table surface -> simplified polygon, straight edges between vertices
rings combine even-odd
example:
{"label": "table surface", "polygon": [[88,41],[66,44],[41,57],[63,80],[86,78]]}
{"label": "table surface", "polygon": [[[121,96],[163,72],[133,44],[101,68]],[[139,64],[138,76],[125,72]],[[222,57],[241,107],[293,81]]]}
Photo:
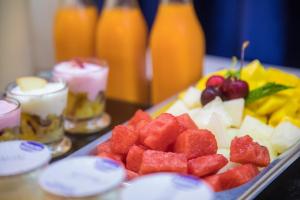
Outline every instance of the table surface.
{"label": "table surface", "polygon": [[[269,186],[255,199],[261,200],[272,199],[300,199],[300,159],[297,159],[294,163]],[[106,108],[107,112],[111,115],[112,119],[111,125],[104,130],[98,133],[88,136],[76,136],[68,135],[71,139],[73,144],[71,151],[67,155],[79,149],[102,135],[108,131],[114,126],[118,124],[122,123],[129,119],[134,113],[138,109],[145,109],[149,108],[149,106],[133,104],[116,100],[108,99]],[[228,59],[219,58],[212,56],[207,56],[205,62],[205,74],[214,71],[218,69],[226,63],[225,67],[230,65],[230,60]],[[285,68],[285,69],[294,73],[295,74],[300,75],[300,71],[296,69],[290,68]],[[61,157],[55,160],[63,158]]]}

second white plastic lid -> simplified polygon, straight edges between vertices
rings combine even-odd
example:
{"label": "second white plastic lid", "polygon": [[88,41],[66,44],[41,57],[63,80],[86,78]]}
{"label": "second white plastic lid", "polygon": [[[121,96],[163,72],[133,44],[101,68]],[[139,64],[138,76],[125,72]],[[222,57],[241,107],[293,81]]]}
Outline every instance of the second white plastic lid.
{"label": "second white plastic lid", "polygon": [[120,165],[113,161],[108,159],[104,159],[96,157],[90,156],[83,156],[85,157],[72,158],[59,161],[51,165],[44,171],[40,177],[39,182],[40,186],[46,191],[53,194],[58,196],[69,197],[84,197],[97,195],[112,189],[120,185],[125,177],[125,173],[124,169]]}
{"label": "second white plastic lid", "polygon": [[206,184],[199,180],[195,178],[190,176],[180,175],[172,173],[158,173],[156,174],[144,176],[133,181],[122,191],[122,200],[131,200],[135,199],[152,200],[200,200],[212,200],[214,197],[214,193]]}
{"label": "second white plastic lid", "polygon": [[49,162],[51,158],[51,154],[48,148],[44,145],[40,143],[29,141],[18,140],[15,141],[0,142],[0,176],[9,176],[18,175],[33,171],[39,168],[45,166]]}

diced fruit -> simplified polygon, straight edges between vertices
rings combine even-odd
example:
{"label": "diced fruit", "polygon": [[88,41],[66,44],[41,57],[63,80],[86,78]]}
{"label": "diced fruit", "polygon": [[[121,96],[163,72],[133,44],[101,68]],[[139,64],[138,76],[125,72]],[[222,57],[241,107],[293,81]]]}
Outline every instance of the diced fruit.
{"label": "diced fruit", "polygon": [[107,141],[106,141],[102,143],[97,146],[97,153],[105,152],[110,153],[112,152],[111,145],[111,141],[109,140]]}
{"label": "diced fruit", "polygon": [[226,127],[230,127],[232,124],[232,120],[228,113],[225,110],[224,105],[222,101],[219,97],[217,97],[212,101],[210,102],[201,109],[194,109],[189,112],[189,114],[193,120],[197,125],[200,128],[206,128],[206,126],[209,122],[212,114],[216,113],[217,114],[220,116],[221,120],[225,126]]}
{"label": "diced fruit", "polygon": [[169,106],[169,109],[165,112],[171,114],[175,116],[177,116],[188,112],[189,109],[186,106],[182,100],[178,100],[174,102],[170,108]]}
{"label": "diced fruit", "polygon": [[133,146],[138,140],[138,133],[131,128],[127,126],[123,125],[118,125],[112,130],[111,145],[113,152],[121,154],[127,154],[131,146]]}
{"label": "diced fruit", "polygon": [[277,126],[279,124],[283,117],[287,116],[294,117],[296,115],[298,103],[296,99],[292,98],[290,98],[285,104],[284,106],[279,109],[271,115],[269,120],[269,124],[273,126]]}
{"label": "diced fruit", "polygon": [[267,115],[271,114],[275,111],[277,110],[284,105],[287,100],[288,99],[281,97],[283,96],[276,95],[272,95],[259,107],[258,108],[256,112],[260,115]]}
{"label": "diced fruit", "polygon": [[270,161],[270,158],[268,150],[266,147],[262,146],[255,142],[253,140],[250,136],[246,135],[247,136],[240,137],[236,137],[232,140],[230,148],[230,161],[239,163],[244,164],[248,164],[248,163],[256,165],[260,167],[264,167],[269,165]]}
{"label": "diced fruit", "polygon": [[40,89],[44,88],[47,84],[47,81],[44,79],[37,77],[21,77],[16,80],[17,85],[21,88],[21,90],[25,91],[29,91],[33,90]]}
{"label": "diced fruit", "polygon": [[127,169],[126,172],[126,180],[129,181],[130,181],[140,176],[139,175],[139,174],[133,171]]}
{"label": "diced fruit", "polygon": [[246,164],[244,165],[238,166],[231,169],[223,173],[210,176],[205,178],[204,181],[210,185],[214,190],[215,191],[220,191],[237,187],[246,183],[256,176],[259,172],[259,170],[254,165],[250,164]]}
{"label": "diced fruit", "polygon": [[244,165],[238,166],[230,170],[229,170],[221,175],[221,180],[223,189],[228,189],[239,186],[246,183],[256,176],[259,172],[258,168],[255,166],[251,164],[246,164]]}
{"label": "diced fruit", "polygon": [[263,66],[258,60],[255,60],[245,66],[241,72],[241,76],[242,80],[246,80],[247,81],[249,85],[251,90],[257,87],[259,82],[263,80],[265,81],[267,78],[266,70],[265,70]]}
{"label": "diced fruit", "polygon": [[201,103],[203,106],[214,100],[217,96],[222,97],[222,94],[220,90],[218,89],[220,88],[208,87],[204,89],[201,95]]}
{"label": "diced fruit", "polygon": [[222,86],[223,83],[225,79],[223,76],[218,75],[214,75],[210,77],[209,77],[206,83],[206,87],[218,87]]}
{"label": "diced fruit", "polygon": [[160,115],[160,116],[153,120],[143,128],[140,131],[140,136],[142,137],[142,141],[144,137],[145,138],[142,142],[151,149],[165,151],[170,144],[174,143],[177,137],[180,133],[180,126],[176,119],[173,115],[166,113],[164,113]]}
{"label": "diced fruit", "polygon": [[246,116],[242,123],[240,130],[240,133],[245,135],[247,134],[251,136],[254,140],[269,140],[272,134],[273,130],[273,128],[263,123],[257,119],[253,117],[249,116]]}
{"label": "diced fruit", "polygon": [[275,128],[271,138],[271,143],[275,151],[279,152],[277,153],[282,153],[299,141],[300,137],[300,129],[289,122],[285,121],[287,122],[282,122]]}
{"label": "diced fruit", "polygon": [[240,80],[233,78],[227,78],[222,85],[221,90],[223,98],[224,99],[228,100],[240,98],[244,98],[248,95],[249,91],[249,87],[247,82],[242,80]]}
{"label": "diced fruit", "polygon": [[213,113],[210,117],[209,119],[208,124],[205,125],[205,128],[209,130],[215,135],[217,142],[218,147],[221,148],[229,148],[230,144],[230,139],[227,132],[228,130],[221,117],[218,113]]}
{"label": "diced fruit", "polygon": [[136,111],[133,117],[128,121],[128,125],[130,125],[134,127],[135,127],[142,121],[150,122],[152,120],[150,115],[148,113],[141,110],[137,110],[139,111]]}
{"label": "diced fruit", "polygon": [[187,159],[185,155],[184,154],[180,154],[169,152],[165,152],[150,150],[146,150],[144,153],[142,163],[140,168],[140,172],[141,174],[145,174],[157,172],[172,172],[183,173],[187,173]]}
{"label": "diced fruit", "polygon": [[299,79],[296,75],[289,73],[287,73],[281,70],[274,68],[269,68],[265,71],[267,71],[267,79],[269,82],[273,82],[285,85],[292,86],[297,86],[299,83]]}
{"label": "diced fruit", "polygon": [[126,162],[126,168],[135,172],[139,172],[141,163],[142,162],[143,154],[145,150],[143,147],[137,146],[135,145],[131,147],[127,155]]}
{"label": "diced fruit", "polygon": [[220,176],[218,175],[212,175],[207,177],[206,177],[203,179],[204,181],[205,182],[216,192],[222,191],[222,184],[221,186]]}
{"label": "diced fruit", "polygon": [[99,153],[97,155],[98,157],[107,158],[111,159],[117,162],[123,166],[124,165],[123,160],[123,156],[119,154],[104,152]]}
{"label": "diced fruit", "polygon": [[232,120],[232,126],[236,127],[240,127],[243,115],[245,103],[245,100],[242,98],[238,98],[240,99],[235,99],[227,101],[224,101],[224,107],[226,112],[228,113]]}
{"label": "diced fruit", "polygon": [[185,113],[185,114],[180,115],[176,117],[177,122],[178,122],[181,127],[180,133],[181,132],[182,132],[188,129],[198,129],[196,124],[194,122],[190,117],[189,115]]}
{"label": "diced fruit", "polygon": [[199,100],[201,96],[201,91],[194,87],[189,87],[186,91],[182,98],[181,99],[184,103],[189,109],[201,106],[200,102],[199,101]]}
{"label": "diced fruit", "polygon": [[210,155],[198,157],[194,159],[189,160],[188,163],[188,171],[193,175],[200,177],[216,173],[219,170],[225,166],[228,162],[228,161],[223,155],[219,154],[212,154],[214,155]]}
{"label": "diced fruit", "polygon": [[184,153],[187,157],[189,159],[195,158],[201,156],[207,155],[214,154],[217,152],[217,143],[215,137],[211,132],[207,130],[195,129],[188,129],[179,135],[176,141],[175,146],[175,152],[180,153]]}

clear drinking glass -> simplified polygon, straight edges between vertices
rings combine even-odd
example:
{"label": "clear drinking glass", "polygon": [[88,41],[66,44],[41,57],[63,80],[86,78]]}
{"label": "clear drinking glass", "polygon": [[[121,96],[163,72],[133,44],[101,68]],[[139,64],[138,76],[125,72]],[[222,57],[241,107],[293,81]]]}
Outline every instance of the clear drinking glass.
{"label": "clear drinking glass", "polygon": [[20,104],[17,100],[9,98],[4,97],[0,97],[0,141],[13,140],[18,138],[21,114],[20,109]]}
{"label": "clear drinking glass", "polygon": [[69,87],[67,107],[64,112],[65,122],[65,129],[68,133],[75,134],[89,134],[94,133],[108,126],[110,122],[110,118],[108,114],[105,113],[105,95],[108,73],[108,68],[105,62],[94,60],[83,60],[76,59],[59,63],[53,68],[53,80],[62,80],[66,82]]}
{"label": "clear drinking glass", "polygon": [[62,82],[50,81],[44,88],[36,89],[37,90],[24,91],[15,83],[9,84],[6,91],[7,96],[18,100],[21,105],[21,114],[20,135],[19,139],[37,141],[48,145],[52,152],[52,156],[56,157],[62,155],[70,149],[71,145],[71,140],[64,136],[63,117],[63,112],[66,106],[67,100],[68,88],[66,83]]}

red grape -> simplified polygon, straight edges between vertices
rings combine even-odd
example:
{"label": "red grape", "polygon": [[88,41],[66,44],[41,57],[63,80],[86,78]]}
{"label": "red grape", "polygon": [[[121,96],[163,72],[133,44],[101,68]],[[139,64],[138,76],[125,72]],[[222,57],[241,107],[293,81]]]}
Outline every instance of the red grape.
{"label": "red grape", "polygon": [[240,80],[232,78],[227,78],[221,87],[221,91],[223,96],[225,100],[228,100],[240,98],[244,98],[248,95],[249,91],[249,88],[248,83],[242,80]]}
{"label": "red grape", "polygon": [[223,76],[216,75],[212,75],[214,76],[209,77],[206,83],[206,87],[218,87],[222,86],[222,85],[224,81],[225,80]]}
{"label": "red grape", "polygon": [[222,96],[220,91],[219,88],[212,87],[208,87],[204,90],[203,91],[201,95],[201,103],[203,106],[210,102],[210,101],[214,100],[216,96],[220,96],[220,97]]}

